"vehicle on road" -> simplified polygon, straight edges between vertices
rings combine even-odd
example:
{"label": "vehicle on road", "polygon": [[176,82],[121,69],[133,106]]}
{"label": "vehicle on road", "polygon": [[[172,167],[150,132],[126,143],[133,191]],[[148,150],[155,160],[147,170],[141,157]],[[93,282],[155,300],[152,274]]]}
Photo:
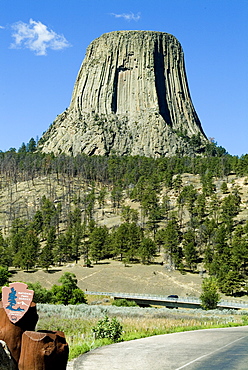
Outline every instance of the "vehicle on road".
{"label": "vehicle on road", "polygon": [[[166,297],[172,300],[172,301],[176,301],[178,299],[178,295],[171,294],[173,295],[169,295]],[[178,309],[178,307],[176,306],[166,306],[166,308],[174,308]]]}

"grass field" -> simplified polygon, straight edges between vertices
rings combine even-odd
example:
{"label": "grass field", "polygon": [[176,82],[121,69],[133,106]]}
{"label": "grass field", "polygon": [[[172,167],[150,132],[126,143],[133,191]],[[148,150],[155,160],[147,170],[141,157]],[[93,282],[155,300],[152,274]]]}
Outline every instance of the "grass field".
{"label": "grass field", "polygon": [[[62,266],[51,268],[49,272],[39,269],[27,272],[20,270],[15,270],[10,281],[39,282],[46,288],[50,289],[53,284],[58,284],[58,280],[62,276],[64,272],[70,272],[75,274],[77,278],[79,288],[84,291],[109,292],[137,293],[144,294],[154,294],[163,295],[176,294],[180,296],[193,296],[198,297],[201,293],[202,278],[197,274],[188,273],[183,275],[178,271],[170,271],[164,266],[157,262],[148,265],[136,264],[129,264],[126,267],[121,261],[113,260],[105,260],[93,265],[91,268],[84,267],[84,262],[80,260],[77,264],[72,263]],[[160,257],[159,262],[163,259]]]}

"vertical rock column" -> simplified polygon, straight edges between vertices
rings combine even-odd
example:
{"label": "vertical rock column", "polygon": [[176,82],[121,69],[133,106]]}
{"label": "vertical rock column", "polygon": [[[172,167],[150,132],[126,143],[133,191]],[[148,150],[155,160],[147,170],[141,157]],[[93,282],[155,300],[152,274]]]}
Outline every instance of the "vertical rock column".
{"label": "vertical rock column", "polygon": [[89,46],[76,80],[69,109],[57,118],[54,124],[44,136],[41,147],[43,151],[65,152],[108,155],[114,152],[120,155],[129,154],[133,155],[140,154],[154,157],[174,154],[179,150],[189,154],[193,149],[182,138],[177,136],[177,132],[183,129],[185,136],[200,135],[204,143],[206,139],[191,100],[185,71],[183,51],[181,45],[175,37],[167,33],[148,31],[118,31],[105,34],[93,41]]}

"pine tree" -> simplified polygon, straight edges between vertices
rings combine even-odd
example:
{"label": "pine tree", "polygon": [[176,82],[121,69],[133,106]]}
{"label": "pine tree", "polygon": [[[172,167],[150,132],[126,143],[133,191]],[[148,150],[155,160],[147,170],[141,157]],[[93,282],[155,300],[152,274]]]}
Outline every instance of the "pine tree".
{"label": "pine tree", "polygon": [[106,248],[108,237],[108,230],[105,225],[104,227],[95,227],[94,229],[89,236],[89,252],[90,258],[92,258],[96,263],[103,258],[106,254]]}
{"label": "pine tree", "polygon": [[71,244],[70,242],[71,247],[71,251],[73,259],[75,259],[76,263],[77,263],[80,257],[81,251],[82,240],[84,232],[82,223],[81,222],[81,210],[77,207],[73,211],[69,213],[69,225],[68,230],[70,230],[71,238]]}
{"label": "pine tree", "polygon": [[204,194],[198,194],[197,197],[195,204],[195,213],[197,214],[197,218],[199,222],[202,222],[204,218],[206,211],[206,199]]}
{"label": "pine tree", "polygon": [[228,187],[226,182],[223,182],[221,185],[221,190],[223,193],[224,194],[228,193]]}
{"label": "pine tree", "polygon": [[166,253],[167,257],[170,267],[174,265],[177,269],[178,268],[182,260],[182,249],[180,245],[180,234],[179,227],[177,221],[173,218],[173,219],[168,221],[167,226],[163,229],[162,233],[163,237],[162,241],[165,253]]}
{"label": "pine tree", "polygon": [[43,248],[39,257],[39,262],[42,268],[45,268],[48,272],[49,267],[54,264],[54,256],[53,251],[55,247],[56,243],[56,239],[55,228],[53,227],[49,229],[45,246]]}
{"label": "pine tree", "polygon": [[7,268],[11,266],[13,257],[11,249],[8,243],[4,238],[1,231],[0,232],[0,260],[1,266],[6,267],[8,267]]}
{"label": "pine tree", "polygon": [[218,281],[218,285],[221,292],[227,295],[233,295],[238,292],[240,292],[242,287],[245,286],[245,280],[241,273],[239,271],[230,269],[230,266],[226,266],[222,264],[220,267],[220,269]]}
{"label": "pine tree", "polygon": [[111,198],[113,209],[116,210],[116,208],[120,208],[121,203],[123,199],[123,189],[119,186],[114,186],[112,191],[111,192]]}
{"label": "pine tree", "polygon": [[36,265],[38,258],[38,257],[40,246],[39,238],[37,236],[34,230],[27,227],[23,230],[22,231],[22,235],[18,233],[14,235],[14,239],[12,239],[12,242],[19,243],[19,246],[17,251],[14,255],[13,260],[14,265],[20,267],[24,269],[25,268],[28,270]]}
{"label": "pine tree", "polygon": [[106,195],[107,195],[107,189],[104,187],[100,189],[98,197],[98,201],[100,208],[104,208]]}
{"label": "pine tree", "polygon": [[198,260],[198,253],[196,247],[196,236],[194,230],[190,229],[183,235],[183,252],[185,259],[186,263],[190,269],[194,271],[196,269]]}
{"label": "pine tree", "polygon": [[121,219],[125,222],[129,222],[127,223],[134,222],[136,223],[138,220],[138,211],[134,209],[133,209],[129,206],[122,206],[121,211]]}
{"label": "pine tree", "polygon": [[9,282],[9,278],[11,275],[7,268],[2,266],[0,266],[0,287],[8,284]]}
{"label": "pine tree", "polygon": [[140,245],[138,249],[138,256],[140,257],[143,264],[148,264],[154,257],[156,253],[156,245],[154,241],[152,239],[148,238],[142,238],[141,241]]}
{"label": "pine tree", "polygon": [[27,148],[27,152],[31,153],[35,152],[36,148],[36,143],[34,139],[35,138],[31,138],[29,142],[26,147]]}
{"label": "pine tree", "polygon": [[215,185],[213,183],[213,177],[211,172],[207,170],[205,174],[201,176],[202,188],[203,193],[207,196],[211,196],[214,192],[216,189]]}

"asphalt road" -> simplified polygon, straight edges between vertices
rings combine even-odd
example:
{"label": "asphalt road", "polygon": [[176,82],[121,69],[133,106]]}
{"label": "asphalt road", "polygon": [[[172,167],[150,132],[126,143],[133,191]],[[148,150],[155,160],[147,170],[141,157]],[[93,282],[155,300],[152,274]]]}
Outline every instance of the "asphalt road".
{"label": "asphalt road", "polygon": [[248,370],[248,326],[241,327],[218,329],[211,329],[155,336],[147,338],[114,344],[94,350],[77,358],[70,369],[81,370],[177,370],[211,370]]}

